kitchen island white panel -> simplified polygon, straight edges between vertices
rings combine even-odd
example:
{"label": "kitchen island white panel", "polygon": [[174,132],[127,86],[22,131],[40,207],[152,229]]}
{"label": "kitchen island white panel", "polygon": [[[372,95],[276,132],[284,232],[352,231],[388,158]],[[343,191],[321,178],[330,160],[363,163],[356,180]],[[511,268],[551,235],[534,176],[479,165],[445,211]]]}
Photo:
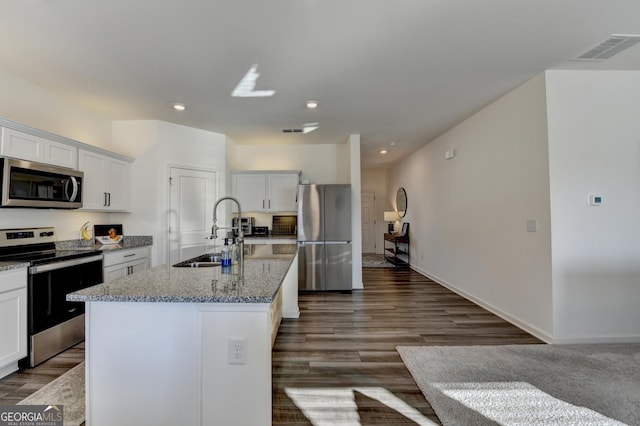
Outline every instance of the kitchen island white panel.
{"label": "kitchen island white panel", "polygon": [[[246,258],[244,280],[238,280],[238,275],[222,273],[220,267],[196,268],[178,268],[165,265],[70,294],[66,299],[86,302],[86,378],[87,424],[94,426],[112,426],[136,424],[173,425],[269,425],[271,421],[272,392],[271,375],[271,347],[273,334],[280,320],[282,294],[292,286],[297,290],[296,251],[294,245],[275,254],[270,247],[254,246]],[[241,339],[244,347],[242,363],[230,362],[229,339]]]}
{"label": "kitchen island white panel", "polygon": [[94,426],[111,426],[139,424],[170,425],[199,425],[199,352],[198,312],[192,304],[92,302],[86,304],[86,424]]}

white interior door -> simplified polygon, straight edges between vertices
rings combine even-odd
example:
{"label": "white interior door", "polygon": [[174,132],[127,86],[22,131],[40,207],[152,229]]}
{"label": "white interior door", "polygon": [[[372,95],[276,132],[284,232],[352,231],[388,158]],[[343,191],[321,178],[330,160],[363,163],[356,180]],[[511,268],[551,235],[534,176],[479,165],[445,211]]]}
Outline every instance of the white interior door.
{"label": "white interior door", "polygon": [[214,204],[217,198],[217,172],[171,167],[170,172],[170,200],[169,223],[169,251],[171,264],[196,256],[204,252],[209,241],[205,239],[210,235],[211,231]]}
{"label": "white interior door", "polygon": [[363,191],[361,192],[362,238],[362,253],[376,253],[376,237],[375,208],[375,191]]}

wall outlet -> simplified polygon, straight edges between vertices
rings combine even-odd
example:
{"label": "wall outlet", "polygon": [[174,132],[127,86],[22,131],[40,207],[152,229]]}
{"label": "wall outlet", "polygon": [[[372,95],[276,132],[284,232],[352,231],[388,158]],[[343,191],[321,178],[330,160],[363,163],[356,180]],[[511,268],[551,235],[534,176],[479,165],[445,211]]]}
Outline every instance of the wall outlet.
{"label": "wall outlet", "polygon": [[228,360],[229,364],[246,364],[246,338],[228,338]]}

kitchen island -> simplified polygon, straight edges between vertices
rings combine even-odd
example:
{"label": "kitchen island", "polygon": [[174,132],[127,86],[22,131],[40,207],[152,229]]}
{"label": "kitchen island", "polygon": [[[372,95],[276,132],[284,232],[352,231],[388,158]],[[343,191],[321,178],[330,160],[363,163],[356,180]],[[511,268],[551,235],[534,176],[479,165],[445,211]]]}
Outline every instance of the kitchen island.
{"label": "kitchen island", "polygon": [[[178,268],[165,265],[67,295],[68,300],[86,302],[86,423],[91,426],[144,424],[169,425],[271,425],[271,349],[283,308],[283,293],[292,287],[297,291],[297,266],[295,245],[274,250],[269,246],[247,246],[243,280],[235,274],[224,273],[220,267],[196,268]],[[295,301],[287,300],[284,305],[296,303],[296,308],[283,309],[297,312],[297,297]]]}

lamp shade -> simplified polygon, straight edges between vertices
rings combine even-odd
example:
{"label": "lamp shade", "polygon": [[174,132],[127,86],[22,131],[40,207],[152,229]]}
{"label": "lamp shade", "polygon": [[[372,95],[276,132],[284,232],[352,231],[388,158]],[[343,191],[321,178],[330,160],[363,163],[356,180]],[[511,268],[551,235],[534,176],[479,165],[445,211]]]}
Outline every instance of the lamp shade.
{"label": "lamp shade", "polygon": [[399,219],[397,212],[393,211],[385,211],[384,214],[384,221],[391,222],[393,222]]}

